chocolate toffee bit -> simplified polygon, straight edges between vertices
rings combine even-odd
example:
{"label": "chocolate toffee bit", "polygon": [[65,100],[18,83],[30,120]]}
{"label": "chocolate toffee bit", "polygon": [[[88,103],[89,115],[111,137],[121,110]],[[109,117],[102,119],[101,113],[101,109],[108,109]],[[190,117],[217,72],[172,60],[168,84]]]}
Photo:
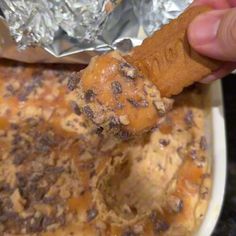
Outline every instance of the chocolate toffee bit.
{"label": "chocolate toffee bit", "polygon": [[95,177],[97,173],[96,172],[94,169],[93,171],[91,171],[90,175],[89,173],[89,178],[91,178]]}
{"label": "chocolate toffee bit", "polygon": [[114,95],[121,94],[122,92],[122,84],[121,86],[120,82],[116,81],[113,81],[111,84],[112,91]]}
{"label": "chocolate toffee bit", "polygon": [[204,173],[202,176],[203,179],[210,178],[211,176],[212,175],[208,173]]}
{"label": "chocolate toffee bit", "polygon": [[[11,188],[9,184],[5,182],[0,182],[0,192],[10,192]],[[0,202],[0,213],[1,211],[1,200]]]}
{"label": "chocolate toffee bit", "polygon": [[85,98],[85,100],[87,103],[95,101],[94,100],[96,95],[93,90],[90,89],[86,91],[84,96]]}
{"label": "chocolate toffee bit", "polygon": [[139,107],[139,103],[135,100],[131,98],[127,98],[127,100],[130,104],[136,108],[138,108]]}
{"label": "chocolate toffee bit", "polygon": [[120,63],[120,70],[123,76],[125,76],[125,77],[133,80],[134,79],[137,77],[137,71],[134,67],[129,64],[125,62],[121,62],[123,63]]}
{"label": "chocolate toffee bit", "polygon": [[55,197],[48,197],[44,196],[43,201],[42,199],[43,203],[48,204],[53,204],[51,205],[55,204]]}
{"label": "chocolate toffee bit", "polygon": [[120,110],[124,108],[124,105],[122,103],[118,102],[117,103],[116,107],[119,111]]}
{"label": "chocolate toffee bit", "polygon": [[171,211],[175,213],[180,213],[183,209],[184,205],[183,200],[182,200],[179,198],[174,196],[170,196],[168,200],[168,205]]}
{"label": "chocolate toffee bit", "polygon": [[55,145],[54,134],[50,132],[49,132],[47,133],[46,133],[42,135],[36,140],[35,147],[36,152],[42,153],[46,153],[50,151],[51,148]]}
{"label": "chocolate toffee bit", "polygon": [[65,214],[61,214],[58,218],[57,216],[57,222],[59,222],[61,226],[65,226],[66,222],[66,219]]}
{"label": "chocolate toffee bit", "polygon": [[78,83],[80,82],[80,78],[79,73],[75,73],[77,72],[73,73],[69,76],[68,80],[67,87],[70,91],[72,91],[76,88]]}
{"label": "chocolate toffee bit", "polygon": [[40,73],[39,75],[36,76],[23,86],[18,93],[18,99],[21,101],[26,101],[28,96],[39,87],[43,86],[42,85],[43,78]]}
{"label": "chocolate toffee bit", "polygon": [[34,80],[38,79],[42,81],[44,78],[43,74],[43,70],[39,68],[33,71],[31,76],[33,80]]}
{"label": "chocolate toffee bit", "polygon": [[104,128],[102,127],[98,127],[95,132],[97,135],[101,135],[103,132]]}
{"label": "chocolate toffee bit", "polygon": [[209,193],[209,188],[204,186],[202,186],[200,190],[200,196],[202,199],[206,199],[208,197]]}
{"label": "chocolate toffee bit", "polygon": [[150,215],[150,218],[153,224],[153,229],[154,233],[159,233],[164,232],[168,230],[170,226],[167,222],[161,219],[159,218],[162,218],[158,215],[157,211],[152,211]]}
{"label": "chocolate toffee bit", "polygon": [[33,195],[35,200],[37,201],[41,201],[44,197],[47,192],[48,192],[48,188],[46,187],[42,188],[37,188],[34,193]]}
{"label": "chocolate toffee bit", "polygon": [[83,111],[86,116],[90,119],[93,119],[94,117],[94,113],[92,109],[87,105],[83,107]]}
{"label": "chocolate toffee bit", "polygon": [[80,109],[76,102],[74,101],[70,101],[70,106],[74,113],[79,116],[82,114]]}
{"label": "chocolate toffee bit", "polygon": [[120,139],[124,141],[129,140],[132,136],[132,135],[129,131],[125,130],[120,130],[117,135]]}
{"label": "chocolate toffee bit", "polygon": [[27,177],[24,173],[20,172],[17,172],[16,174],[16,178],[18,186],[19,186],[20,190],[25,187],[26,187],[27,183]]}
{"label": "chocolate toffee bit", "polygon": [[27,119],[26,120],[27,125],[28,125],[32,128],[38,126],[40,122],[40,120],[36,118],[32,117],[31,117]]}
{"label": "chocolate toffee bit", "polygon": [[50,174],[60,174],[64,172],[65,171],[64,167],[60,166],[62,167],[49,166],[45,168],[45,172],[48,172]]}
{"label": "chocolate toffee bit", "polygon": [[26,222],[26,229],[27,233],[38,233],[43,231],[44,230],[43,228],[43,224],[42,226],[44,218],[41,214],[40,216],[36,218],[37,217],[32,218],[34,217],[28,219]]}
{"label": "chocolate toffee bit", "polygon": [[43,179],[44,173],[45,172],[36,172],[32,173],[33,174],[29,177],[29,181],[32,182],[37,182],[41,180],[42,177]]}
{"label": "chocolate toffee bit", "polygon": [[19,127],[19,125],[15,123],[11,123],[10,126],[12,129],[17,130]]}
{"label": "chocolate toffee bit", "polygon": [[[116,43],[117,50],[118,50],[122,52],[126,53],[130,51],[131,51],[131,50],[133,46],[132,41],[129,39],[124,39],[120,41],[121,42]],[[112,0],[113,3],[114,1],[115,5],[117,1],[118,3],[118,0]]]}
{"label": "chocolate toffee bit", "polygon": [[120,126],[120,122],[118,118],[114,116],[112,116],[111,118],[110,116],[109,127],[111,129],[116,128]]}
{"label": "chocolate toffee bit", "polygon": [[5,223],[7,220],[8,219],[5,214],[0,214],[0,224],[3,223]]}
{"label": "chocolate toffee bit", "polygon": [[166,222],[162,220],[156,220],[153,224],[153,231],[156,233],[161,233],[167,231],[170,227],[170,225]]}
{"label": "chocolate toffee bit", "polygon": [[151,216],[149,216],[152,222],[155,222],[158,218],[158,214],[156,210],[153,210],[150,215]]}
{"label": "chocolate toffee bit", "polygon": [[15,93],[15,90],[12,84],[8,84],[6,87],[6,89],[10,94],[12,97]]}
{"label": "chocolate toffee bit", "polygon": [[125,230],[122,234],[122,236],[137,236],[139,235],[135,233],[132,229],[127,229],[129,230]]}
{"label": "chocolate toffee bit", "polygon": [[205,136],[202,136],[200,140],[200,147],[202,151],[203,149],[203,151],[207,150],[208,146],[207,141]]}
{"label": "chocolate toffee bit", "polygon": [[137,101],[136,100],[131,98],[127,98],[127,100],[130,104],[136,108],[141,108],[148,107],[149,103],[148,105],[148,101],[145,100]]}
{"label": "chocolate toffee bit", "polygon": [[19,187],[19,190],[23,198],[25,198],[27,200],[26,204],[25,213],[30,209],[32,205],[30,205],[34,202],[40,201],[46,193],[46,190],[42,193],[38,187],[40,185],[38,184],[33,185],[33,184],[29,182],[26,186],[22,187]]}
{"label": "chocolate toffee bit", "polygon": [[189,155],[191,158],[193,160],[197,159],[197,150],[193,148],[191,150],[190,148]]}
{"label": "chocolate toffee bit", "polygon": [[98,214],[98,210],[95,208],[90,208],[92,209],[88,209],[87,212],[87,221],[89,222],[96,218]]}
{"label": "chocolate toffee bit", "polygon": [[21,165],[27,157],[27,154],[22,151],[21,152],[20,150],[16,152],[13,156],[13,164],[16,165]]}
{"label": "chocolate toffee bit", "polygon": [[45,230],[51,225],[55,224],[56,222],[56,218],[54,217],[45,216],[43,219],[42,224],[44,230]]}
{"label": "chocolate toffee bit", "polygon": [[[19,134],[17,134],[13,136],[12,145],[18,145],[22,142],[20,141],[23,141],[22,135],[21,137]],[[13,150],[15,150],[14,148]]]}
{"label": "chocolate toffee bit", "polygon": [[193,111],[192,110],[188,110],[184,117],[184,120],[187,126],[192,127],[194,123]]}
{"label": "chocolate toffee bit", "polygon": [[168,146],[170,144],[170,140],[166,139],[159,139],[159,143],[164,147]]}
{"label": "chocolate toffee bit", "polygon": [[156,89],[155,85],[145,82],[144,85],[143,89],[144,93],[147,97],[148,94],[149,96],[154,98],[158,95],[156,93]]}
{"label": "chocolate toffee bit", "polygon": [[140,107],[144,108],[149,106],[149,104],[147,100],[144,99],[140,101],[139,104]]}
{"label": "chocolate toffee bit", "polygon": [[[68,79],[71,75],[72,74],[77,72],[75,72],[71,73],[71,71],[67,71],[59,70],[60,71],[56,70],[54,70],[52,71],[53,75],[54,76],[55,76],[57,82],[60,83],[64,83],[62,82],[67,81],[68,83]],[[61,64],[60,66],[62,66]]]}
{"label": "chocolate toffee bit", "polygon": [[19,215],[15,212],[5,211],[7,212],[3,212],[2,215],[0,212],[0,222],[4,222],[5,223],[7,221],[15,221],[15,222],[19,221]]}
{"label": "chocolate toffee bit", "polygon": [[196,158],[195,161],[196,166],[200,168],[204,167],[206,164],[206,157],[204,156],[200,156]]}
{"label": "chocolate toffee bit", "polygon": [[80,163],[79,168],[85,170],[92,170],[90,169],[94,168],[94,164],[93,161],[88,161],[90,162],[86,162]]}

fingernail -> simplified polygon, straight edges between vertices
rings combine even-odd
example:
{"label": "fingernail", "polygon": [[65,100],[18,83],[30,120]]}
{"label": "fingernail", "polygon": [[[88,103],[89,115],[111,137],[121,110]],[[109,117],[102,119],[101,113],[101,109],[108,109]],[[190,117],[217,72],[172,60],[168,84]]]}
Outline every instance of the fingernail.
{"label": "fingernail", "polygon": [[218,79],[220,79],[214,75],[210,75],[204,78],[204,79],[200,81],[200,83],[207,84],[208,84]]}
{"label": "fingernail", "polygon": [[220,11],[211,11],[213,12],[206,13],[197,17],[190,25],[189,30],[189,39],[191,44],[195,46],[199,46],[211,43],[215,40],[217,36],[217,32],[222,18],[224,14]]}

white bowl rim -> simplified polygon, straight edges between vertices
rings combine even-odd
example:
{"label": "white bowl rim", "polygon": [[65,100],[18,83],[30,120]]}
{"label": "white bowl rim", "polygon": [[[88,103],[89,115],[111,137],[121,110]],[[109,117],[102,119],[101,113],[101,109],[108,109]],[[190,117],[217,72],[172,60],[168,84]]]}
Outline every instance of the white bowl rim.
{"label": "white bowl rim", "polygon": [[217,81],[211,85],[209,90],[209,94],[211,101],[211,108],[212,138],[212,188],[211,197],[206,214],[202,223],[195,236],[210,236],[213,232],[220,216],[224,200],[227,172],[227,159],[226,138],[225,119],[223,105],[223,96],[221,82]]}

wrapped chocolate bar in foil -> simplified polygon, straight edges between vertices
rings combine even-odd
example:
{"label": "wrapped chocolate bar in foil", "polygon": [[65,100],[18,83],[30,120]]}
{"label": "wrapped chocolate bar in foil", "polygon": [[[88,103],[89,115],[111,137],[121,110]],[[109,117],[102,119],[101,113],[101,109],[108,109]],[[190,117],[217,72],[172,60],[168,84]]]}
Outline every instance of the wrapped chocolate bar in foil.
{"label": "wrapped chocolate bar in foil", "polygon": [[96,0],[92,1],[82,0],[0,0],[0,57],[8,58],[28,62],[41,62],[88,63],[92,56],[114,49],[118,49],[125,52],[130,50],[134,46],[138,45],[142,42],[143,38],[151,34],[162,26],[178,16],[193,0]]}

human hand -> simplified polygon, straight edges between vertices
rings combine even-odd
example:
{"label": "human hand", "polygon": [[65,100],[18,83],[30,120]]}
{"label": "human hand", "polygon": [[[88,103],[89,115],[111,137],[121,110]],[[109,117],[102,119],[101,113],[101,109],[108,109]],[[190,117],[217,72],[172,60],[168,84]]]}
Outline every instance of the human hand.
{"label": "human hand", "polygon": [[192,22],[188,30],[188,38],[191,45],[196,51],[209,57],[217,59],[226,62],[223,66],[202,81],[203,82],[207,83],[212,81],[223,77],[233,71],[236,67],[236,0],[195,0],[193,5],[207,5],[212,6],[213,10],[199,16]]}

